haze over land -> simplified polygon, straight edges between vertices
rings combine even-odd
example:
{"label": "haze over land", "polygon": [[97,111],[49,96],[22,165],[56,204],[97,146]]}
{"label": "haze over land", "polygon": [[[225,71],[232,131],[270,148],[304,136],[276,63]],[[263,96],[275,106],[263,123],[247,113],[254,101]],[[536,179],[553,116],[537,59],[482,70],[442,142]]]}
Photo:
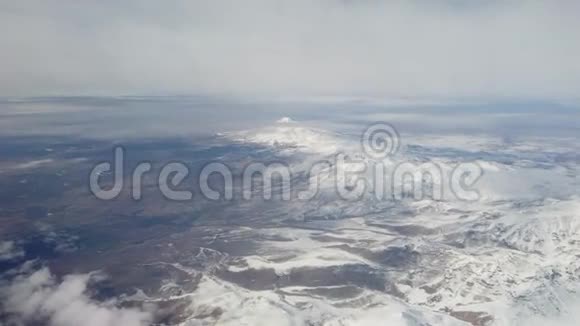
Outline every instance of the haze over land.
{"label": "haze over land", "polygon": [[576,1],[345,1],[339,0],[299,1],[195,1],[177,0],[169,3],[154,1],[104,1],[85,3],[74,1],[24,1],[0,1],[0,38],[3,43],[1,62],[0,96],[60,95],[164,95],[209,93],[216,94],[295,96],[352,96],[461,98],[466,97],[533,99],[564,101],[577,100],[580,86],[580,46],[578,40],[580,4]]}

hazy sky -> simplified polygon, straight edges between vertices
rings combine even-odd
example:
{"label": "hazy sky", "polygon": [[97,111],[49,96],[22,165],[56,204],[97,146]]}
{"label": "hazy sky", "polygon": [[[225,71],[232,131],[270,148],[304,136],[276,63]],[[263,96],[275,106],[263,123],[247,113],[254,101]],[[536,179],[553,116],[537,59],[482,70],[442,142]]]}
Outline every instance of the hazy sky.
{"label": "hazy sky", "polygon": [[0,96],[122,94],[196,94],[203,93],[288,96],[319,95],[452,98],[469,97],[563,100],[577,100],[580,96],[580,1],[422,1],[272,0],[220,1],[173,0],[84,1],[62,0],[0,0]]}

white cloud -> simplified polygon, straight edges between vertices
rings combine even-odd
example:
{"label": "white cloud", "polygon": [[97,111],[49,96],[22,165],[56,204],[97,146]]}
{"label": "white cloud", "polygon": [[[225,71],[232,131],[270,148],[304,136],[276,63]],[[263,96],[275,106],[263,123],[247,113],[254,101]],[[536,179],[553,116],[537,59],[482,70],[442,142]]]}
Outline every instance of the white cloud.
{"label": "white cloud", "polygon": [[453,1],[354,1],[338,0],[312,1],[253,0],[241,2],[231,0],[194,1],[178,0],[170,3],[154,1],[106,1],[87,3],[72,1],[0,1],[0,40],[3,46],[0,62],[2,95],[114,93],[230,93],[242,94],[455,97],[504,97],[573,100],[580,86],[580,3],[576,1],[487,1],[483,2]]}
{"label": "white cloud", "polygon": [[4,312],[8,313],[9,321],[16,325],[24,324],[36,320],[47,321],[50,326],[75,326],[79,325],[96,326],[135,326],[148,325],[152,314],[141,310],[125,308],[117,308],[114,301],[101,303],[91,299],[87,294],[87,285],[94,276],[93,274],[73,275],[68,275],[59,283],[46,267],[26,276],[20,276],[10,284],[0,289],[0,298],[2,299]]}
{"label": "white cloud", "polygon": [[3,261],[11,260],[17,258],[23,257],[25,253],[22,249],[18,248],[13,241],[1,241],[0,244],[0,262]]}

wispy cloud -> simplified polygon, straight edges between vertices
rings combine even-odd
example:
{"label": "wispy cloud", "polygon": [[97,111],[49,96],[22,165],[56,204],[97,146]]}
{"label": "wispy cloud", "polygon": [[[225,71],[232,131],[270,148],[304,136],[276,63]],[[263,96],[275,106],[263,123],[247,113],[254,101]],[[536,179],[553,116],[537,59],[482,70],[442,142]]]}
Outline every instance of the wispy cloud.
{"label": "wispy cloud", "polygon": [[23,257],[24,255],[24,251],[18,247],[17,247],[13,241],[0,241],[0,262],[5,261],[11,260],[17,258]]}

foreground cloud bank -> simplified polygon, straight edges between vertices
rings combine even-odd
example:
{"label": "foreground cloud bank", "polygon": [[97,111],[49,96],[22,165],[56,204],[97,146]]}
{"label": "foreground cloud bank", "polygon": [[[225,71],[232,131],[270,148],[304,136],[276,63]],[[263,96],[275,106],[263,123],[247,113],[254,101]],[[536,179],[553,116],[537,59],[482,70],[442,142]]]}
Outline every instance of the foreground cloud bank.
{"label": "foreground cloud bank", "polygon": [[343,94],[369,96],[504,97],[576,100],[580,79],[580,4],[575,1],[542,2],[538,1],[484,2],[440,1],[436,3],[420,1],[261,1],[175,1],[171,2],[141,1],[79,3],[72,1],[2,1],[0,5],[0,40],[4,46],[1,60],[0,96],[19,96],[57,94],[119,94],[214,93],[300,95],[332,95]]}
{"label": "foreground cloud bank", "polygon": [[46,267],[28,275],[20,277],[7,286],[0,288],[0,298],[3,303],[1,312],[8,316],[9,325],[28,325],[38,321],[53,326],[75,326],[79,325],[96,326],[137,326],[148,325],[151,319],[151,314],[135,309],[121,309],[114,306],[114,302],[98,302],[91,299],[87,294],[87,286],[93,276],[92,274],[68,275],[61,282],[57,282],[54,277]]}

